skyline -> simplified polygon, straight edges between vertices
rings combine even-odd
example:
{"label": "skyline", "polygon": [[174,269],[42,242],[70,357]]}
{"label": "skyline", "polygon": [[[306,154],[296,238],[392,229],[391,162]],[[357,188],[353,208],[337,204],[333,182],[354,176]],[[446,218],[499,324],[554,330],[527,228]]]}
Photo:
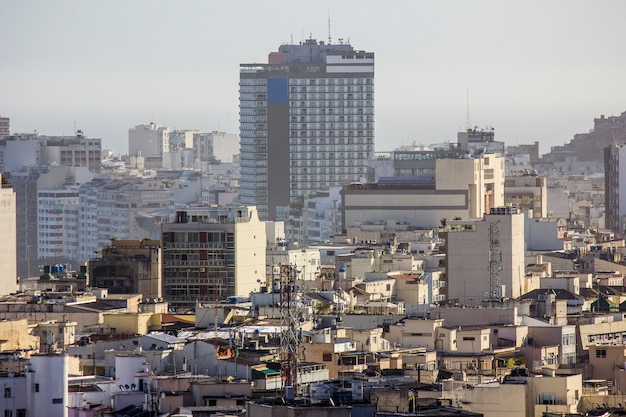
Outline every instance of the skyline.
{"label": "skyline", "polygon": [[[65,0],[53,3],[9,0],[0,3],[0,35],[8,40],[0,66],[0,115],[11,118],[11,132],[31,132],[35,130],[48,135],[72,135],[75,126],[90,137],[102,138],[104,146],[125,154],[128,148],[128,128],[153,121],[175,129],[219,130],[238,134],[238,68],[240,63],[265,63],[269,52],[278,50],[279,45],[310,38],[328,41],[349,40],[355,49],[376,53],[376,152],[389,151],[404,144],[426,144],[456,140],[456,132],[469,126],[494,126],[497,140],[510,144],[541,142],[541,154],[593,128],[593,117],[618,115],[626,109],[622,97],[626,96],[626,83],[619,82],[626,57],[619,52],[626,30],[619,21],[626,11],[626,2],[553,1],[547,2],[448,1],[397,2],[391,7],[375,1],[334,3],[325,0],[308,9],[294,9],[288,1],[215,3],[209,2],[138,1],[128,4],[118,1],[102,3]],[[390,25],[378,31],[381,19]]]}

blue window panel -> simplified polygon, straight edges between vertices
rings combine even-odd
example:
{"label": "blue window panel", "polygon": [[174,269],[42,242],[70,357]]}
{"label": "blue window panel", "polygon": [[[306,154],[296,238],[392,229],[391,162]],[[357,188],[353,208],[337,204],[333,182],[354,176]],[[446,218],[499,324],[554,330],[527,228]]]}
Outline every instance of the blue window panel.
{"label": "blue window panel", "polygon": [[269,78],[267,81],[267,85],[268,93],[267,98],[268,104],[279,103],[288,103],[288,78]]}

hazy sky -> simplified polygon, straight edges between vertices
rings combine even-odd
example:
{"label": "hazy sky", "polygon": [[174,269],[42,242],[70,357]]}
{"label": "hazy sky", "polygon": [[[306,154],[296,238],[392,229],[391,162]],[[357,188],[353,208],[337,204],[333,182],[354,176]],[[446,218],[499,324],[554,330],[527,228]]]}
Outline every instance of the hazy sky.
{"label": "hazy sky", "polygon": [[540,142],[542,152],[592,128],[594,117],[626,112],[626,1],[529,1],[468,1],[370,1],[366,0],[305,2],[290,0],[165,1],[159,0],[106,1],[68,0],[0,0],[0,115],[11,117],[12,132],[38,131],[49,135],[72,134],[75,126],[89,136],[102,138],[104,146],[126,153],[128,127],[153,121],[175,129],[221,130],[238,134],[238,64],[267,61],[267,54],[283,43],[298,42],[307,37],[328,40],[328,17],[330,13],[332,41],[343,38],[356,48],[375,52],[376,151],[386,151],[412,142],[426,144],[456,139],[456,131],[466,128],[468,90],[471,125],[495,127],[496,139],[510,144]]}

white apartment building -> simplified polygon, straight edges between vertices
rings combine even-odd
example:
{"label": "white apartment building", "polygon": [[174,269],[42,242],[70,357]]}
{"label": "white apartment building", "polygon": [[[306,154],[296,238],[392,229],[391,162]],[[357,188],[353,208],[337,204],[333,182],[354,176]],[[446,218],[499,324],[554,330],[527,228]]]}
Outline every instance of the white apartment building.
{"label": "white apartment building", "polygon": [[[516,298],[522,295],[525,270],[524,216],[515,208],[505,207],[494,209],[482,219],[465,221],[449,221],[445,231],[438,234],[446,240],[447,300],[458,300],[460,305],[479,305],[484,299],[496,297]],[[491,293],[490,282],[495,273],[499,278],[499,284],[495,294]]]}
{"label": "white apartment building", "polygon": [[240,127],[241,149],[241,202],[246,205],[256,205],[263,220],[286,220],[289,209],[300,212],[301,198],[317,190],[361,180],[367,176],[366,162],[374,155],[374,53],[356,50],[348,43],[331,44],[308,39],[298,45],[280,45],[278,52],[270,52],[267,64],[240,64]]}
{"label": "white apartment building", "polygon": [[160,231],[156,222],[150,219],[150,215],[168,209],[170,205],[170,194],[169,189],[163,181],[154,179],[145,179],[130,178],[122,180],[99,180],[84,184],[80,187],[79,230],[79,261],[85,261],[94,256],[94,251],[99,250],[109,245],[111,238],[122,240],[160,239]]}
{"label": "white apartment building", "polygon": [[16,209],[16,195],[11,185],[2,177],[2,173],[0,173],[0,264],[3,265],[3,273],[0,279],[0,295],[5,295],[16,291],[17,269],[17,260]]}
{"label": "white apartment building", "polygon": [[0,376],[0,383],[4,388],[3,407],[5,416],[20,417],[33,416],[68,417],[68,374],[69,370],[68,359],[67,355],[35,355],[30,357],[30,364],[25,365],[24,372],[13,372]]}
{"label": "white apartment building", "polygon": [[193,146],[197,163],[208,162],[214,163],[218,162],[225,163],[230,163],[234,162],[234,155],[239,154],[239,135],[216,131],[205,133],[195,133],[193,139]]}
{"label": "white apartment building", "polygon": [[79,191],[78,187],[63,186],[55,189],[43,189],[37,191],[37,228],[38,238],[37,255],[38,259],[55,260],[60,263],[78,260],[79,210]]}
{"label": "white apartment building", "polygon": [[129,156],[135,156],[139,154],[145,157],[160,157],[165,153],[170,152],[170,145],[169,143],[170,137],[168,128],[159,124],[152,123],[139,125],[129,129]]}

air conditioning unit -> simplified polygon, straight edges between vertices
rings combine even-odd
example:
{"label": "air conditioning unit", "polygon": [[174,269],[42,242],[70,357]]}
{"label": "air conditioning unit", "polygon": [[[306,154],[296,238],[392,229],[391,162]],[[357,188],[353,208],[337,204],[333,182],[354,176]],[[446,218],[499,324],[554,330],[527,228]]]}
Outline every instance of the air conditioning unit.
{"label": "air conditioning unit", "polygon": [[200,272],[205,272],[205,268],[200,268]]}

